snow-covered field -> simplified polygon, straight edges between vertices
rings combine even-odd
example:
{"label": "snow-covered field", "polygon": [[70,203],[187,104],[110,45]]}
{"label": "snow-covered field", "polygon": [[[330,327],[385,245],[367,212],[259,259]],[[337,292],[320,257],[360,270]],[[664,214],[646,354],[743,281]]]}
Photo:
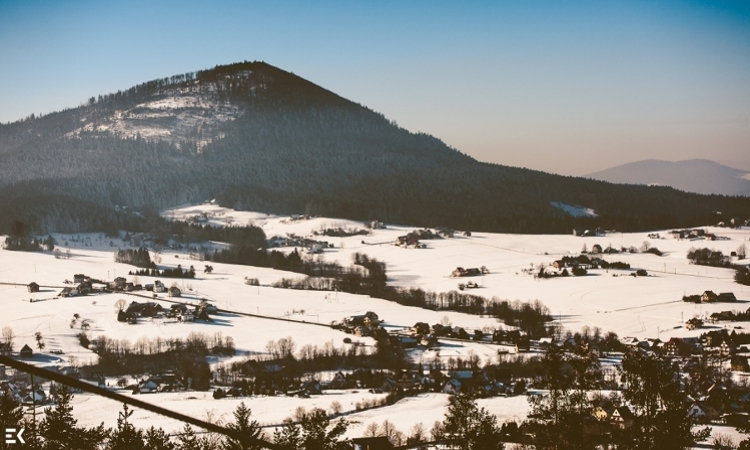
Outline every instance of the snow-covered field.
{"label": "snow-covered field", "polygon": [[[648,233],[616,233],[598,237],[577,237],[570,235],[522,235],[479,233],[447,239],[425,241],[427,249],[400,248],[390,243],[415,228],[390,225],[364,236],[314,238],[334,244],[319,257],[349,266],[356,251],[386,262],[390,284],[439,292],[456,290],[460,280],[448,276],[457,267],[488,267],[490,274],[469,279],[481,285],[469,293],[506,300],[542,301],[567,330],[577,331],[586,326],[642,338],[697,335],[706,330],[685,330],[684,320],[725,310],[750,308],[750,288],[733,283],[733,270],[689,265],[686,255],[690,247],[708,247],[729,254],[750,239],[750,229],[705,228],[726,240],[706,241],[675,240],[660,230],[661,239],[648,238]],[[162,250],[160,267],[196,266],[197,280],[176,280],[188,303],[204,297],[223,309],[307,322],[282,321],[220,313],[214,323],[162,323],[143,320],[136,325],[117,322],[114,303],[121,298],[139,300],[120,293],[56,299],[65,281],[79,272],[101,280],[124,276],[134,267],[113,262],[113,252],[124,242],[97,234],[54,235],[64,253],[66,241],[72,257],[58,260],[52,253],[11,252],[0,248],[0,284],[0,293],[0,327],[13,327],[16,351],[25,344],[35,348],[34,333],[41,332],[47,347],[35,360],[41,364],[68,364],[72,356],[83,363],[96,357],[78,344],[76,336],[81,330],[70,326],[74,313],[91,322],[90,334],[134,341],[140,336],[183,337],[194,331],[231,336],[241,354],[264,353],[268,341],[291,336],[299,348],[306,344],[343,346],[344,333],[317,325],[374,310],[388,327],[409,327],[417,322],[440,323],[446,316],[452,324],[470,329],[502,326],[493,319],[446,311],[429,311],[362,296],[338,293],[275,289],[267,286],[282,278],[298,278],[302,275],[261,268],[212,263],[213,273],[203,274],[204,263],[190,259],[186,253]],[[164,211],[164,217],[180,220],[206,213],[207,222],[217,226],[252,223],[263,228],[268,238],[293,234],[304,237],[324,228],[363,228],[363,224],[342,219],[316,218],[297,220],[259,213],[238,212],[207,204]],[[606,260],[630,263],[632,270],[593,270],[583,277],[537,279],[521,270],[549,264],[565,255],[577,256],[584,246],[640,247],[645,241],[665,253],[662,257],[645,253],[604,255]],[[401,400],[396,405],[348,415],[350,436],[360,435],[371,421],[391,420],[403,433],[419,421],[428,429],[444,415],[447,397],[439,393]],[[296,406],[329,408],[332,401],[339,401],[345,411],[352,411],[356,402],[379,394],[341,392],[304,399],[274,397],[244,398],[257,420],[270,425],[290,416]],[[140,396],[174,410],[187,411],[197,417],[229,418],[239,399],[212,400],[210,393],[189,392]],[[76,395],[74,411],[82,424],[114,423],[119,405],[84,394]],[[436,350],[412,352],[415,361],[468,356],[472,351],[485,360],[497,356],[497,347],[489,344],[450,342]],[[479,402],[502,420],[525,417],[529,409],[524,397],[483,399]],[[699,294],[706,290],[735,293],[738,304],[691,304],[680,301],[684,294]],[[137,426],[162,425],[147,412],[137,411],[133,417]],[[34,281],[42,286],[40,293],[29,294],[25,285]],[[260,279],[261,287],[244,285],[246,277]],[[750,328],[750,322],[710,325]],[[648,270],[648,277],[628,276],[637,269]],[[374,344],[370,338],[353,338],[370,347]],[[141,284],[153,282],[155,278],[139,276]],[[173,280],[162,279],[168,286]]]}

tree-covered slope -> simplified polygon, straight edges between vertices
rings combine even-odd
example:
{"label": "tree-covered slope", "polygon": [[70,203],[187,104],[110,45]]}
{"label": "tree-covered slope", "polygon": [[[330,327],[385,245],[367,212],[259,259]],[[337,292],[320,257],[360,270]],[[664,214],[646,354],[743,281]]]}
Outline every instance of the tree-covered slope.
{"label": "tree-covered slope", "polygon": [[[216,197],[226,206],[272,212],[302,212],[426,225],[500,231],[569,232],[571,227],[599,225],[627,229],[694,225],[715,219],[714,210],[737,216],[750,211],[748,198],[709,197],[682,193],[672,189],[617,185],[477,162],[433,137],[401,129],[381,115],[289,73],[261,62],[245,62],[149,82],[120,92],[90,99],[85,106],[0,126],[0,207],[5,213],[0,219],[0,230],[16,219],[26,222],[36,231],[90,229],[119,226],[115,205],[149,210]],[[600,217],[594,219],[575,219],[549,204],[552,200],[595,208]]]}

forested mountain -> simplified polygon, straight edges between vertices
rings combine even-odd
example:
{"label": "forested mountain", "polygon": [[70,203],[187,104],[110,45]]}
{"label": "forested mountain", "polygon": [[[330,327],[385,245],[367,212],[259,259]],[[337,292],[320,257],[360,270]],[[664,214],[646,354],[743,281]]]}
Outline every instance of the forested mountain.
{"label": "forested mountain", "polygon": [[[524,232],[569,232],[573,226],[600,226],[628,230],[703,224],[717,220],[714,211],[736,216],[750,212],[750,199],[692,195],[662,187],[624,186],[478,162],[428,135],[410,133],[378,114],[294,75],[262,62],[245,62],[148,82],[121,92],[93,98],[84,106],[0,126],[0,231],[6,231],[13,220],[20,220],[37,232],[111,229],[133,219],[129,212],[115,212],[117,206],[145,212],[183,203],[213,198],[230,207],[281,213],[304,213],[464,229]],[[598,218],[574,218],[549,204],[554,201],[595,208]]]}
{"label": "forested mountain", "polygon": [[700,159],[673,162],[657,160],[645,160],[625,164],[587,175],[590,178],[616,183],[621,183],[670,186],[683,191],[704,194],[739,195],[750,196],[750,173],[745,171],[719,164],[713,161]]}

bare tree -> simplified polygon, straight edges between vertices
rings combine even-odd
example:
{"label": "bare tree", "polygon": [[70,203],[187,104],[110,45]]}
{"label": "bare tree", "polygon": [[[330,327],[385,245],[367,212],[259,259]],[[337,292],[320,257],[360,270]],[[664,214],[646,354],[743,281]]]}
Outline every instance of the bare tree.
{"label": "bare tree", "polygon": [[364,435],[366,437],[376,437],[381,436],[379,423],[374,422],[370,422],[366,428]]}
{"label": "bare tree", "polygon": [[15,335],[10,325],[2,328],[2,345],[0,348],[2,348],[9,352],[13,352],[14,341]]}
{"label": "bare tree", "polygon": [[337,401],[333,401],[330,406],[331,413],[334,415],[340,415],[343,410],[341,403]]}
{"label": "bare tree", "polygon": [[292,417],[292,419],[296,422],[300,422],[304,421],[307,417],[307,412],[303,406],[298,406],[294,411]]}
{"label": "bare tree", "polygon": [[719,433],[719,434],[714,435],[712,444],[714,449],[725,450],[729,450],[737,448],[737,444],[731,436],[724,434]]}
{"label": "bare tree", "polygon": [[386,419],[383,423],[381,427],[381,435],[387,437],[391,443],[395,446],[401,446],[404,441],[404,434],[396,428],[393,423]]}
{"label": "bare tree", "polygon": [[118,313],[125,310],[127,303],[125,299],[120,299],[116,301],[114,305],[116,310]]}
{"label": "bare tree", "polygon": [[742,260],[743,259],[746,257],[747,252],[747,248],[745,244],[743,242],[738,248],[736,252],[737,254],[738,259]]}
{"label": "bare tree", "polygon": [[426,441],[426,431],[424,426],[422,422],[418,422],[413,426],[409,432],[409,437],[408,439],[410,443],[421,443]]}
{"label": "bare tree", "polygon": [[280,358],[289,358],[293,357],[293,354],[296,348],[296,344],[290,336],[279,339],[277,343],[277,347]]}

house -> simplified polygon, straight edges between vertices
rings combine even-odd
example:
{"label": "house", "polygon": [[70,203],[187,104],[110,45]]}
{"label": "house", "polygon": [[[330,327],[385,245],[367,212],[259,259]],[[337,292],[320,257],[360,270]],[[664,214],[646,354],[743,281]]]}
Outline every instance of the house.
{"label": "house", "polygon": [[665,353],[670,356],[676,356],[689,353],[688,346],[685,344],[684,339],[680,338],[672,337],[669,341],[665,343],[664,348]]}
{"label": "house", "polygon": [[157,381],[152,378],[150,378],[144,382],[139,383],[138,388],[139,393],[151,393],[158,392],[160,385]]}
{"label": "house", "polygon": [[168,289],[168,296],[171,297],[181,297],[181,293],[180,289],[175,286],[173,286]]}
{"label": "house", "polygon": [[322,388],[320,383],[314,380],[305,382],[302,386],[302,389],[309,395],[318,395],[322,394]]}
{"label": "house", "polygon": [[710,316],[710,321],[714,323],[721,321],[730,321],[734,318],[735,314],[731,311],[722,311],[720,312],[712,313]]}
{"label": "house", "polygon": [[374,326],[379,324],[380,322],[378,315],[371,311],[369,311],[362,315],[357,315],[349,317],[345,320],[346,323],[354,326],[359,325]]}
{"label": "house", "polygon": [[413,335],[425,335],[429,333],[430,328],[429,324],[428,324],[424,322],[418,322],[412,327],[412,331]]}
{"label": "house", "polygon": [[396,380],[395,379],[391,377],[387,377],[384,381],[380,388],[382,392],[387,393],[391,393],[396,392],[398,388],[398,384]]}
{"label": "house", "polygon": [[77,289],[77,288],[66,287],[59,293],[59,297],[74,297],[78,295],[79,293]]}
{"label": "house", "polygon": [[402,236],[397,237],[396,242],[395,240],[394,245],[408,247],[417,247],[421,244],[419,242],[419,237],[416,233],[412,232]]}
{"label": "house", "polygon": [[188,307],[187,305],[183,303],[178,303],[180,304],[174,304],[170,305],[170,310],[172,314],[177,315],[182,314],[188,311]]}
{"label": "house", "polygon": [[718,301],[718,297],[714,292],[710,291],[705,291],[701,296],[701,301],[705,303],[715,302]]}
{"label": "house", "polygon": [[20,356],[23,358],[31,358],[33,355],[33,350],[26,343],[20,351]]}
{"label": "house", "polygon": [[736,346],[732,343],[725,340],[720,344],[719,349],[719,353],[723,356],[728,356],[733,355],[736,351]]}
{"label": "house", "polygon": [[344,374],[340,371],[335,374],[328,387],[332,389],[346,389],[348,386],[348,382]]}
{"label": "house", "polygon": [[34,293],[39,292],[40,287],[37,283],[33,282],[31,282],[31,283],[27,285],[28,292],[30,293]]}
{"label": "house", "polygon": [[706,403],[702,402],[694,402],[690,407],[687,412],[687,416],[691,418],[696,423],[706,423],[720,419],[720,415],[716,409]]}
{"label": "house", "polygon": [[307,247],[307,253],[310,254],[319,254],[323,253],[324,249],[323,244],[319,243],[313,243]]}
{"label": "house", "polygon": [[737,300],[735,294],[732,292],[726,292],[718,294],[718,301],[721,302],[736,302]]}
{"label": "house", "polygon": [[459,380],[455,378],[451,378],[451,379],[445,382],[443,386],[442,392],[453,395],[458,394],[461,390],[462,384]]}
{"label": "house", "polygon": [[370,437],[352,438],[350,441],[352,450],[390,450],[395,448],[387,436],[379,436],[377,437]]}
{"label": "house", "polygon": [[163,283],[162,283],[158,280],[157,279],[154,283],[152,290],[155,293],[161,293],[166,292],[166,288]]}
{"label": "house", "polygon": [[47,398],[44,392],[40,387],[32,391],[30,389],[23,397],[23,402],[29,404],[33,403],[38,404],[43,404],[47,402]]}
{"label": "house", "polygon": [[76,286],[76,289],[80,295],[85,295],[89,294],[93,292],[93,289],[91,281],[86,281],[81,283]]}
{"label": "house", "polygon": [[478,276],[482,275],[481,269],[477,268],[473,268],[465,269],[462,267],[457,267],[451,274],[452,277],[459,277]]}
{"label": "house", "polygon": [[131,315],[147,317],[152,317],[154,316],[163,310],[162,306],[157,303],[153,302],[140,303],[133,301],[128,306],[124,313],[127,315]]}
{"label": "house", "polygon": [[200,304],[198,306],[199,309],[203,310],[207,314],[214,314],[218,313],[218,309],[215,305],[211,304],[204,300],[202,300]]}
{"label": "house", "polygon": [[625,429],[629,428],[632,424],[635,417],[633,413],[628,406],[623,406],[615,408],[611,416],[611,423],[620,428]]}
{"label": "house", "polygon": [[700,319],[696,317],[689,319],[685,324],[686,329],[691,330],[702,327],[704,323],[701,319]]}
{"label": "house", "polygon": [[86,281],[87,276],[83,274],[75,274],[74,277],[74,283],[77,284],[84,283],[82,282]]}

